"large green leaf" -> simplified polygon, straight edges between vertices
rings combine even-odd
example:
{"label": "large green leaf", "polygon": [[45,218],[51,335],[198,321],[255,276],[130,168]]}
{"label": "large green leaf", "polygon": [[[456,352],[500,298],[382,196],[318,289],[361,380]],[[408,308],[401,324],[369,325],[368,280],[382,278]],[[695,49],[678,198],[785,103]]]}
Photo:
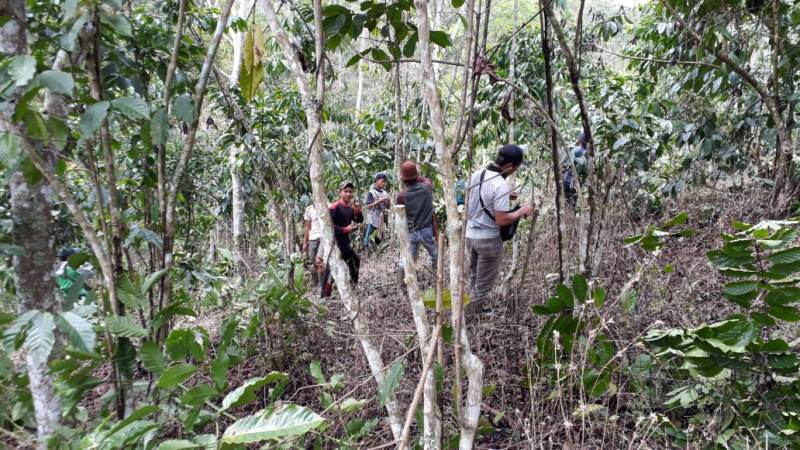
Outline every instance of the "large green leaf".
{"label": "large green leaf", "polygon": [[587,298],[588,289],[588,285],[585,276],[581,274],[578,274],[573,277],[572,285],[572,289],[575,295],[575,298],[581,303],[585,302]]}
{"label": "large green leaf", "polygon": [[255,400],[257,391],[267,384],[284,380],[288,380],[287,374],[273,371],[266,376],[257,378],[252,378],[246,381],[240,386],[226,395],[222,402],[222,411],[237,407],[246,404]]}
{"label": "large green leaf", "polygon": [[74,88],[74,81],[71,74],[57,70],[48,70],[39,74],[38,77],[39,82],[48,89],[56,93],[71,96]]}
{"label": "large green leaf", "polygon": [[106,319],[106,328],[113,334],[120,337],[136,338],[147,337],[147,331],[140,325],[135,322],[128,316],[108,316]]}
{"label": "large green leaf", "polygon": [[55,342],[54,330],[55,326],[53,315],[47,312],[38,311],[30,320],[30,327],[26,334],[24,345],[29,355],[35,360],[41,362],[46,361],[49,356]]}
{"label": "large green leaf", "polygon": [[60,314],[56,316],[56,324],[59,329],[67,335],[71,344],[82,351],[93,351],[95,344],[95,340],[96,336],[92,324],[84,318],[74,312],[69,311]]}
{"label": "large green leaf", "polygon": [[101,21],[107,25],[111,26],[115,33],[125,37],[133,37],[131,25],[125,17],[121,15],[114,15],[106,13],[101,11],[100,16]]}
{"label": "large green leaf", "polygon": [[114,109],[118,111],[132,119],[149,119],[149,109],[147,103],[139,97],[131,96],[125,96],[127,97],[122,97],[112,100],[111,105]]}
{"label": "large green leaf", "polygon": [[159,378],[157,385],[158,387],[168,389],[176,386],[189,378],[197,371],[197,367],[191,364],[179,364],[166,369],[164,372]]}
{"label": "large green leaf", "polygon": [[441,47],[450,47],[452,44],[446,32],[442,31],[430,31],[430,41],[435,44]]}
{"label": "large green leaf", "polygon": [[144,306],[145,302],[145,298],[141,293],[136,283],[132,281],[130,275],[127,273],[123,273],[120,277],[118,285],[118,296],[121,302],[129,309],[136,310]]}
{"label": "large green leaf", "polygon": [[208,384],[201,384],[188,389],[181,397],[181,401],[183,404],[191,407],[200,405],[210,398],[217,395],[218,391]]}
{"label": "large green leaf", "polygon": [[221,442],[233,444],[239,443],[244,444],[284,438],[285,437],[303,435],[309,431],[321,427],[326,420],[314,412],[304,407],[291,404],[287,404],[276,410],[270,409],[264,410],[259,413],[243,418],[235,422],[225,430]]}
{"label": "large green leaf", "polygon": [[261,30],[261,26],[255,26],[246,33],[243,49],[243,59],[238,81],[242,94],[246,101],[250,101],[253,97],[264,76],[264,70],[263,59],[265,52],[266,41],[264,34]]}
{"label": "large green leaf", "polygon": [[139,352],[139,356],[145,368],[156,374],[159,374],[163,372],[166,366],[166,362],[158,344],[149,340],[143,344]]}
{"label": "large green leaf", "polygon": [[163,441],[157,448],[157,450],[179,450],[186,449],[202,447],[200,445],[188,440],[175,440],[171,440]]}
{"label": "large green leaf", "polygon": [[149,291],[153,284],[157,282],[167,274],[168,270],[166,268],[155,272],[147,276],[143,282],[141,287],[141,291],[144,295]]}
{"label": "large green leaf", "polygon": [[83,136],[87,137],[94,133],[100,126],[102,122],[106,117],[110,106],[110,103],[106,101],[101,101],[93,104],[88,107],[81,116],[79,128]]}
{"label": "large green leaf", "polygon": [[326,385],[326,380],[322,371],[321,366],[319,361],[312,361],[310,364],[310,372],[312,376],[319,385]]}
{"label": "large green leaf", "polygon": [[379,390],[379,395],[380,405],[383,407],[399,385],[401,379],[405,369],[404,365],[400,360],[391,366]]}
{"label": "large green leaf", "polygon": [[24,86],[33,78],[36,71],[36,59],[30,55],[21,55],[19,56],[14,56],[11,60],[8,66],[8,73],[13,81],[14,80],[16,86]]}
{"label": "large green leaf", "polygon": [[193,122],[195,115],[195,106],[190,95],[182,95],[175,98],[172,109],[172,114],[179,119],[189,123]]}
{"label": "large green leaf", "polygon": [[154,113],[151,122],[151,136],[152,144],[157,146],[164,145],[168,139],[169,135],[169,124],[166,111],[163,107],[157,109]]}

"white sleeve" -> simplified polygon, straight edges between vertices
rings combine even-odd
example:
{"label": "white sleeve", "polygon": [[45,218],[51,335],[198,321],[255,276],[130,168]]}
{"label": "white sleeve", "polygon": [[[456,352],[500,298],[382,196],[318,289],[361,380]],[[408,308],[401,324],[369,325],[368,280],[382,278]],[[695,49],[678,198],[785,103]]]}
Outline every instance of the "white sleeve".
{"label": "white sleeve", "polygon": [[312,219],[309,208],[306,208],[304,212],[304,221],[312,221]]}
{"label": "white sleeve", "polygon": [[497,183],[494,194],[493,210],[497,212],[507,212],[510,210],[509,203],[509,196],[511,190],[508,184],[504,181]]}

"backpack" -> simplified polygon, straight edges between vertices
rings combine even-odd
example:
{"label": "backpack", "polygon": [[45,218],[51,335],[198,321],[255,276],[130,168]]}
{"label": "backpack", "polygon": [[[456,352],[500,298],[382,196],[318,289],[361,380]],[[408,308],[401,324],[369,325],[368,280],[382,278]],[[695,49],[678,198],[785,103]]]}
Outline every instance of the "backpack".
{"label": "backpack", "polygon": [[[507,241],[512,239],[516,232],[520,218],[508,225],[502,226],[499,227],[500,236],[502,241]],[[481,173],[479,188],[478,192],[480,204],[485,214],[487,214],[492,220],[496,222],[494,215],[490,213],[486,207],[482,198],[482,185],[484,181],[486,170]],[[515,212],[522,206],[517,205],[508,212]]]}

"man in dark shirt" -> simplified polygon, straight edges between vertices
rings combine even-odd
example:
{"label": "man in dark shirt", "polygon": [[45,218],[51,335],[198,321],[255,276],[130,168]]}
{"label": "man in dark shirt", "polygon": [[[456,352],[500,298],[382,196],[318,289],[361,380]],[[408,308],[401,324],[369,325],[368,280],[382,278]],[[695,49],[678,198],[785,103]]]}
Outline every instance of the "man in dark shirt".
{"label": "man in dark shirt", "polygon": [[339,200],[333,203],[329,206],[329,210],[333,224],[335,233],[335,239],[343,260],[347,263],[353,284],[358,284],[358,274],[360,266],[360,258],[352,248],[349,236],[360,227],[352,222],[363,223],[363,216],[360,207],[353,203],[353,193],[354,187],[352,183],[348,181],[344,181],[339,186]]}
{"label": "man in dark shirt", "polygon": [[412,257],[416,258],[420,243],[424,246],[429,254],[432,266],[435,270],[437,258],[437,252],[434,235],[433,206],[433,186],[430,180],[420,176],[417,166],[413,161],[406,161],[401,166],[399,174],[405,188],[397,195],[397,204],[405,205]]}

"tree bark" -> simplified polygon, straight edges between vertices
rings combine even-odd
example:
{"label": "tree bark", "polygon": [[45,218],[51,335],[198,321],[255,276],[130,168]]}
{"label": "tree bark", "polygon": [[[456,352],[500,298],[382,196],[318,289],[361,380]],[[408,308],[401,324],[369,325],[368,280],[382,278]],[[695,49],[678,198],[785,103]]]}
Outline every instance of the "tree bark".
{"label": "tree bark", "polygon": [[[265,0],[264,9],[267,21],[286,58],[285,61],[299,89],[306,114],[309,156],[309,170],[315,207],[323,221],[323,230],[321,250],[324,260],[328,259],[337,290],[354,328],[355,333],[362,347],[373,375],[379,385],[383,385],[385,367],[379,349],[374,346],[369,338],[369,329],[349,280],[349,272],[339,253],[338,249],[334,244],[333,227],[330,216],[324,212],[328,210],[327,194],[323,177],[322,144],[323,139],[322,112],[324,93],[324,38],[323,34],[321,4],[319,0],[313,1],[315,23],[316,73],[316,92],[313,91],[286,32],[279,23],[271,0]],[[390,425],[395,441],[400,439],[403,423],[401,413],[393,394],[386,404]],[[330,258],[325,257],[330,254]]]}
{"label": "tree bark", "polygon": [[[394,207],[395,215],[395,228],[405,275],[404,279],[420,345],[421,360],[427,360],[426,356],[431,357],[436,349],[436,341],[431,339],[431,331],[418,283],[416,272],[416,263],[411,253],[406,217],[405,206],[398,205]],[[433,373],[429,371],[424,377],[423,388],[424,395],[423,402],[424,434],[422,439],[423,449],[441,449],[441,424],[436,403],[436,392]],[[401,443],[401,448],[405,447]]]}
{"label": "tree bark", "polygon": [[[23,311],[37,310],[56,313],[58,308],[54,292],[55,286],[53,278],[54,248],[52,208],[54,203],[52,189],[45,179],[30,184],[20,170],[11,175],[9,185],[13,227],[11,235],[12,243],[22,248],[23,253],[13,258],[16,298]],[[38,437],[37,448],[47,449],[46,438],[54,432],[59,423],[60,405],[53,388],[52,378],[48,372],[47,360],[38,360],[29,353],[25,355],[31,395],[34,408]],[[26,12],[24,0],[7,0],[0,3],[0,15],[10,18],[0,29],[0,52],[9,55],[27,55]],[[64,117],[63,99],[49,94],[46,102],[55,117]],[[54,165],[53,154],[49,152],[46,157],[49,165]],[[0,132],[12,132],[3,122],[0,126]],[[8,107],[12,110],[2,112],[8,118],[13,114],[13,106]]]}
{"label": "tree bark", "polygon": [[[451,293],[460,293],[460,288],[463,262],[459,258],[461,244],[460,219],[456,203],[454,186],[455,174],[451,150],[446,146],[444,122],[433,64],[430,41],[430,26],[426,0],[415,0],[420,52],[425,98],[430,111],[431,129],[442,178],[447,216],[446,228],[449,241],[450,281],[449,285]],[[468,390],[460,426],[461,430],[459,444],[461,450],[472,449],[480,413],[484,366],[477,356],[472,353],[458,305],[464,300],[456,297],[453,301],[453,319],[456,336],[456,345],[462,350],[460,358],[468,379]],[[474,3],[470,0],[468,4],[467,31],[464,48],[467,71],[470,65],[471,41],[473,36],[471,6]],[[465,109],[466,99],[463,99],[461,109]],[[469,82],[468,76],[464,83]]]}

